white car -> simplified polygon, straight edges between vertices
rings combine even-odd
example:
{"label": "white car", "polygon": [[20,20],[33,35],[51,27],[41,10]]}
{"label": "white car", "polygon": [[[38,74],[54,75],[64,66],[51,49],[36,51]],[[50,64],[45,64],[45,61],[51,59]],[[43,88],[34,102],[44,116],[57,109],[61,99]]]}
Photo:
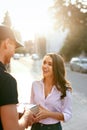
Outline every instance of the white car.
{"label": "white car", "polygon": [[33,55],[31,56],[33,60],[38,60],[39,58],[38,54],[34,53],[35,54],[31,54]]}
{"label": "white car", "polygon": [[13,57],[15,60],[19,60],[20,58],[20,54],[16,53],[15,53]]}
{"label": "white car", "polygon": [[87,58],[73,57],[70,61],[70,69],[73,71],[77,71],[83,73],[87,73]]}

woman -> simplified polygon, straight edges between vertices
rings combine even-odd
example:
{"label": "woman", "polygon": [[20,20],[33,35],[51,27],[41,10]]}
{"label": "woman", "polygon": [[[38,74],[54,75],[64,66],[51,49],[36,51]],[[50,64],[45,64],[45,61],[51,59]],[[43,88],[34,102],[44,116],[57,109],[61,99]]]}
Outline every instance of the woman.
{"label": "woman", "polygon": [[69,120],[72,116],[72,105],[71,100],[72,95],[71,93],[72,89],[70,84],[67,79],[66,81],[65,72],[65,68],[63,58],[59,55],[54,53],[50,53],[45,56],[44,55],[42,66],[43,75],[43,79],[40,81],[34,81],[32,85],[31,98],[31,103],[35,104],[39,104],[39,112],[35,115],[36,121],[36,123],[34,122],[31,128],[31,130],[62,130],[61,121],[65,122]]}

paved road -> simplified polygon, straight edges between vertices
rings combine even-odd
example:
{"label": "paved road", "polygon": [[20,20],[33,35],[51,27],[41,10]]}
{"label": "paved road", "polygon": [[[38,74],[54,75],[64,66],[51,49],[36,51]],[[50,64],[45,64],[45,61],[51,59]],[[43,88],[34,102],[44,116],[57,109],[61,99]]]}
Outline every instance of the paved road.
{"label": "paved road", "polygon": [[[12,62],[12,75],[17,79],[18,83],[19,100],[21,102],[28,102],[29,100],[29,98],[31,86],[32,81],[37,78],[38,80],[40,76],[40,72],[39,74],[38,72],[40,68],[39,64],[32,61],[32,60],[27,62],[29,63],[27,64],[26,65],[24,61],[23,60],[23,64],[19,63],[18,61]],[[63,130],[87,130],[87,98],[83,95],[82,95],[76,91],[78,89],[74,89],[72,98],[73,111],[73,115],[72,119],[68,122],[66,123],[62,123],[63,127]],[[67,75],[69,76],[68,78],[72,81],[73,81],[76,79],[73,80],[72,77],[74,78],[73,76],[77,76],[75,78],[78,76],[79,75],[72,75],[68,69],[68,71]],[[78,78],[75,80],[78,80],[77,83],[78,85],[81,81],[81,78],[80,81],[78,79]],[[84,83],[85,87],[87,86],[86,82],[85,84]],[[75,85],[74,81],[73,83],[71,84]],[[85,79],[84,77],[82,82],[84,82],[84,78]],[[29,127],[28,130],[30,129]],[[16,69],[15,67],[16,65]]]}

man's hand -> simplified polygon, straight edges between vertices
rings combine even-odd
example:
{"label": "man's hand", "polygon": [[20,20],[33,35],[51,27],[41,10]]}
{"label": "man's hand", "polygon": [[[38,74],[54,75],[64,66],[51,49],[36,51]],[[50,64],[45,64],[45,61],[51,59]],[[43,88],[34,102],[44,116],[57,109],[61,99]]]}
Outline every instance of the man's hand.
{"label": "man's hand", "polygon": [[35,115],[29,110],[25,110],[24,115],[23,116],[25,120],[27,123],[26,129],[29,125],[30,127],[35,121]]}

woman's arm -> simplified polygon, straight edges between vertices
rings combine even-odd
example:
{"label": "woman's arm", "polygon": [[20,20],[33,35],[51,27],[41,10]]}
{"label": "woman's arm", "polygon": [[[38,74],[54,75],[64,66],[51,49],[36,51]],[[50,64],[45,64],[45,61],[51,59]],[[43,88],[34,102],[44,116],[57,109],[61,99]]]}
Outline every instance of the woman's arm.
{"label": "woman's arm", "polygon": [[60,121],[64,121],[64,115],[62,113],[58,112],[53,112],[49,111],[41,106],[39,108],[39,113],[36,114],[36,120],[38,121],[42,119],[48,118],[50,118],[48,117],[53,118]]}

